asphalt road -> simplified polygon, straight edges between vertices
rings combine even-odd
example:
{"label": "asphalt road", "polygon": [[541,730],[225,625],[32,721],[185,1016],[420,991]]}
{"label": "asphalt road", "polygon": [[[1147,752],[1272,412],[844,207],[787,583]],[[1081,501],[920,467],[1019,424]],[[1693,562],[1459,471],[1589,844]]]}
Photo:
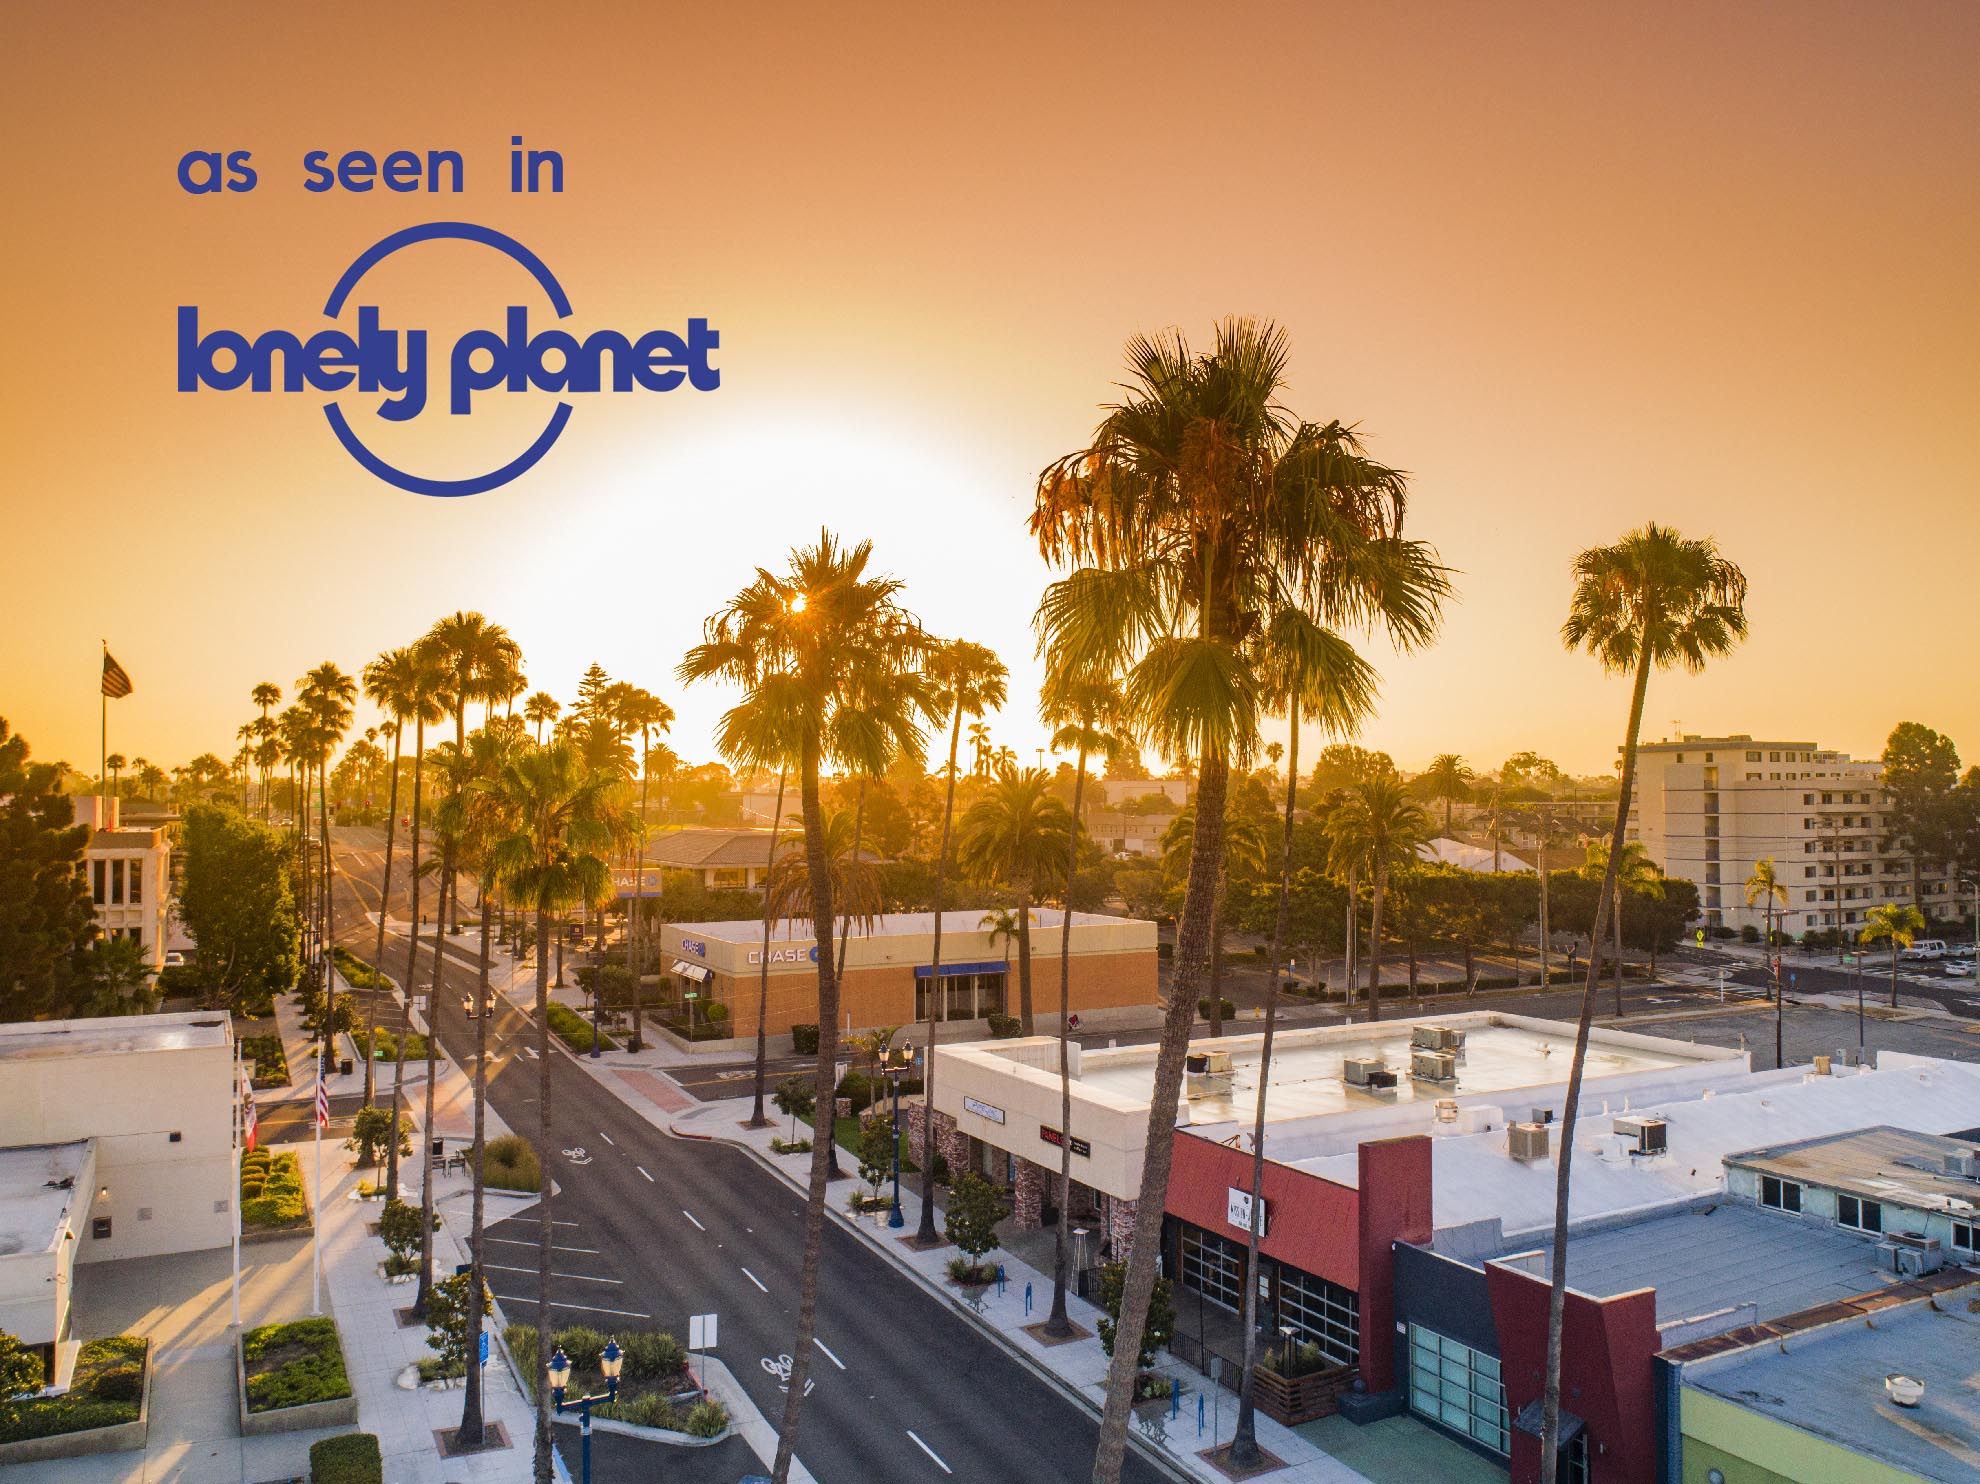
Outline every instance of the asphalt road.
{"label": "asphalt road", "polygon": [[[536,1138],[558,1187],[552,1302],[554,1323],[652,1325],[685,1336],[689,1314],[716,1312],[722,1325],[718,1352],[775,1426],[784,1404],[779,1379],[764,1367],[788,1352],[794,1330],[803,1246],[801,1197],[736,1148],[665,1137],[555,1050],[547,1132],[538,1121],[535,1041],[526,1016],[506,1004],[490,1026],[490,1101],[512,1128]],[[1089,1470],[1097,1427],[1090,1414],[1014,1360],[955,1312],[910,1282],[848,1231],[828,1225],[813,1381],[798,1440],[798,1457],[825,1484],[929,1484],[941,1480],[1059,1480],[1083,1477]],[[526,1216],[490,1233],[491,1283],[515,1321],[526,1319],[538,1300],[533,1244],[536,1221]],[[355,876],[340,877],[339,940],[369,958],[376,932],[361,914],[377,905],[375,849],[343,853],[342,865]],[[444,1046],[465,1066],[474,1042],[459,1001],[473,981],[474,936],[448,944],[436,1024]],[[1125,1477],[1148,1484],[1165,1476],[1131,1451]],[[396,971],[404,944],[387,947]]]}

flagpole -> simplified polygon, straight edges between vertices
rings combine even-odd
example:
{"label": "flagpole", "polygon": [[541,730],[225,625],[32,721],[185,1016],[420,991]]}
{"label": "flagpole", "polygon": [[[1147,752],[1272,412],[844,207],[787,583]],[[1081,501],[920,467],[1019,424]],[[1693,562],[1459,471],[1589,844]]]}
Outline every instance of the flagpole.
{"label": "flagpole", "polygon": [[240,1193],[242,1166],[242,1131],[241,1126],[243,1111],[240,1095],[244,1077],[240,1041],[236,1038],[236,1070],[232,1100],[233,1109],[235,1185],[233,1205],[234,1217],[232,1232],[232,1323],[236,1328],[241,1324],[240,1301],[240,1275],[242,1222]]}
{"label": "flagpole", "polygon": [[[102,684],[100,675],[100,762],[98,796],[99,805],[95,823],[98,830],[107,828],[107,797],[106,793],[107,773],[107,691]],[[102,641],[105,659],[109,658],[106,639]]]}
{"label": "flagpole", "polygon": [[317,1068],[317,1104],[315,1116],[314,1188],[316,1209],[312,1216],[312,1315],[321,1315],[321,1231],[324,1208],[321,1162],[322,1135],[325,1116],[324,1060],[319,1048]]}

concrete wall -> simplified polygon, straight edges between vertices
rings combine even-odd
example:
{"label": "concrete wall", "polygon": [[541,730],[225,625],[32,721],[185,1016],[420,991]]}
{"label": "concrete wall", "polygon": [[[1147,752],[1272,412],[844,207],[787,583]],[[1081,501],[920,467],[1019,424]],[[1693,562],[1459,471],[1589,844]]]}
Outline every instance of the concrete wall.
{"label": "concrete wall", "polygon": [[1922,1477],[1837,1445],[1698,1389],[1681,1388],[1682,1484],[1707,1484],[1710,1469],[1719,1468],[1728,1484],[1786,1484],[1790,1481],[1847,1480],[1851,1484],[1926,1484]]}

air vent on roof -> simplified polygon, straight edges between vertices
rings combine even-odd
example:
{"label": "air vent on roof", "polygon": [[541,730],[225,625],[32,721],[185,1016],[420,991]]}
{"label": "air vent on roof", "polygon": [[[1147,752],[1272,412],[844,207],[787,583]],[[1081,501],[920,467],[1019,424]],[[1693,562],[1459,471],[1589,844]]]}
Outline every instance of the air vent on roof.
{"label": "air vent on roof", "polygon": [[1349,1084],[1356,1086],[1368,1086],[1371,1074],[1386,1069],[1383,1059],[1372,1057],[1348,1057],[1343,1059],[1342,1070],[1343,1079]]}
{"label": "air vent on roof", "polygon": [[1412,1028],[1411,1043],[1413,1047],[1434,1050],[1461,1050],[1465,1041],[1465,1031],[1434,1024],[1418,1024]]}
{"label": "air vent on roof", "polygon": [[1975,1151],[1962,1150],[1960,1151],[1947,1151],[1943,1157],[1943,1173],[1953,1178],[1980,1179],[1980,1156],[1976,1156]]}
{"label": "air vent on roof", "polygon": [[1633,1155],[1647,1156],[1664,1153],[1667,1149],[1667,1123],[1664,1119],[1638,1115],[1629,1115],[1612,1119],[1612,1129],[1615,1134],[1633,1142],[1629,1152]]}
{"label": "air vent on roof", "polygon": [[1884,1383],[1887,1394],[1894,1403],[1901,1407],[1914,1408],[1919,1405],[1925,1393],[1925,1382],[1899,1373],[1893,1373],[1885,1376]]}
{"label": "air vent on roof", "polygon": [[1525,1162],[1547,1160],[1550,1156],[1550,1128],[1541,1123],[1518,1123],[1509,1128],[1509,1153],[1513,1159]]}
{"label": "air vent on roof", "polygon": [[1456,1060],[1449,1052],[1420,1049],[1413,1049],[1411,1059],[1411,1074],[1414,1079],[1438,1082],[1454,1081],[1456,1077]]}
{"label": "air vent on roof", "polygon": [[1535,1106],[1530,1109],[1528,1122],[1544,1125],[1551,1124],[1554,1120],[1554,1110],[1548,1107]]}

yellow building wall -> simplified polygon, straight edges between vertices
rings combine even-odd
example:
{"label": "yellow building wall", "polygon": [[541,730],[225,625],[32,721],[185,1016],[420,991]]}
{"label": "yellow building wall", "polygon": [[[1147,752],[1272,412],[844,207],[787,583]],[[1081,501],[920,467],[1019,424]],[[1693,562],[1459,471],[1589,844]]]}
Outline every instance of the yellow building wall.
{"label": "yellow building wall", "polygon": [[1752,1411],[1688,1385],[1681,1394],[1682,1484],[1710,1484],[1709,1472],[1716,1467],[1723,1473],[1725,1484],[1931,1484],[1922,1476],[1894,1467]]}

